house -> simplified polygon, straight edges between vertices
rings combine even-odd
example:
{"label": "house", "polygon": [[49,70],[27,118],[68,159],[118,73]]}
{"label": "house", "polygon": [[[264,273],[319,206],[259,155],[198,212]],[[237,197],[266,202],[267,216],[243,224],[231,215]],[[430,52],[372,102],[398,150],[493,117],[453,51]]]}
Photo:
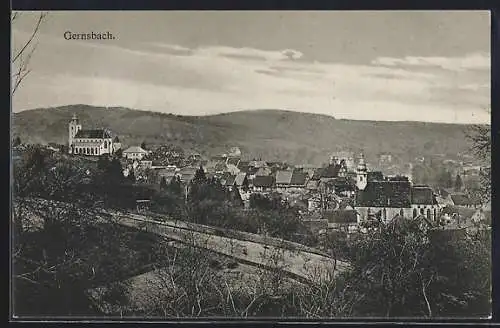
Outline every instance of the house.
{"label": "house", "polygon": [[305,188],[308,181],[309,176],[307,172],[300,171],[296,170],[294,170],[290,181],[289,187],[292,188],[303,189]]}
{"label": "house", "polygon": [[248,161],[241,161],[240,159],[237,166],[241,173],[242,172],[248,173],[249,166],[250,162]]}
{"label": "house", "polygon": [[114,150],[113,139],[110,132],[105,129],[83,129],[75,113],[68,125],[68,145],[70,154],[75,154],[95,156],[99,156],[105,154],[113,154]]}
{"label": "house", "polygon": [[253,186],[253,191],[256,192],[267,192],[272,190],[274,183],[274,177],[272,176],[256,176],[253,180],[252,184]]}
{"label": "house", "polygon": [[143,149],[139,146],[132,146],[122,152],[123,157],[130,160],[134,159],[141,160],[148,154],[148,151],[147,151]]}
{"label": "house", "polygon": [[453,204],[453,205],[468,208],[472,208],[476,209],[480,207],[482,204],[481,200],[477,197],[470,196],[464,193],[453,193],[455,194],[450,194],[450,198]]}
{"label": "house", "polygon": [[356,188],[354,180],[348,177],[339,177],[321,182],[319,182],[319,188],[323,193],[328,194],[335,194],[344,197],[353,197],[355,194]]}
{"label": "house", "polygon": [[240,171],[240,169],[235,165],[231,163],[226,163],[226,167],[225,172],[228,172],[234,175],[238,174]]}
{"label": "house", "polygon": [[289,187],[293,173],[293,171],[289,170],[280,170],[276,172],[275,177],[275,184],[277,189],[284,189]]}
{"label": "house", "polygon": [[344,160],[338,161],[340,162],[335,162],[335,158],[331,160],[329,165],[321,170],[319,174],[320,174],[319,179],[322,181],[326,181],[339,177],[346,177],[348,172],[347,170],[346,161]]}
{"label": "house", "polygon": [[237,188],[241,191],[245,191],[249,188],[249,184],[246,173],[245,172],[241,172],[236,175],[234,183]]}
{"label": "house", "polygon": [[221,179],[220,181],[222,185],[228,189],[230,191],[232,191],[235,187],[235,183],[236,175],[233,175],[229,173],[225,173]]}

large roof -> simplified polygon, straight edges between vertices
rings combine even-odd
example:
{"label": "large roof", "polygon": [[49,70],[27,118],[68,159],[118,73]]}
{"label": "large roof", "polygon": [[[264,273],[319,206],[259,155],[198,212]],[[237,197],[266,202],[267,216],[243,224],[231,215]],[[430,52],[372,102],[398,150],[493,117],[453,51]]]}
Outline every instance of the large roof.
{"label": "large roof", "polygon": [[374,181],[367,184],[364,190],[358,190],[356,197],[356,206],[367,207],[404,207],[406,208],[411,206],[411,186],[410,182],[402,181]]}
{"label": "large roof", "polygon": [[411,190],[411,198],[412,204],[419,205],[433,205],[437,204],[437,201],[432,189],[430,187],[426,186],[413,186]]}
{"label": "large roof", "polygon": [[235,184],[238,186],[242,186],[244,183],[246,177],[246,173],[245,172],[241,172],[237,174],[235,180]]}
{"label": "large roof", "polygon": [[308,173],[306,172],[294,171],[291,178],[290,184],[293,185],[305,185],[307,181],[308,175]]}
{"label": "large roof", "polygon": [[234,175],[228,174],[230,175],[224,175],[222,179],[221,180],[221,184],[225,186],[233,186],[235,182],[236,176]]}
{"label": "large roof", "polygon": [[473,206],[480,205],[481,203],[480,199],[475,197],[470,197],[466,194],[463,194],[459,193],[457,194],[453,194],[452,193],[451,198],[454,204],[460,206]]}
{"label": "large roof", "polygon": [[138,146],[132,146],[122,152],[125,153],[147,153],[147,151],[142,148]]}
{"label": "large roof", "polygon": [[281,170],[276,172],[276,184],[290,184],[292,178],[293,172],[294,171],[292,171]]}
{"label": "large roof", "polygon": [[273,176],[256,176],[253,180],[253,185],[256,187],[272,187],[274,180]]}
{"label": "large roof", "polygon": [[75,136],[75,138],[87,138],[91,139],[106,138],[111,138],[110,134],[107,130],[103,129],[93,129],[89,130],[81,129],[83,130],[79,130]]}
{"label": "large roof", "polygon": [[320,175],[321,178],[336,178],[341,168],[341,165],[339,164],[331,164],[322,170],[322,171]]}

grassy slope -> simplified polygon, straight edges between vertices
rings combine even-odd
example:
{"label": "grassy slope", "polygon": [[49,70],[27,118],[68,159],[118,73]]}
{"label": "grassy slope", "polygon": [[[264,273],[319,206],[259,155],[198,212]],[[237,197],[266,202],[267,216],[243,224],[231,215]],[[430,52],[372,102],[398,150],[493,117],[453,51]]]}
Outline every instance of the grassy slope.
{"label": "grassy slope", "polygon": [[13,134],[20,136],[23,142],[34,142],[41,143],[52,142],[65,143],[67,136],[67,123],[73,113],[77,114],[85,128],[107,127],[120,137],[121,141],[127,145],[140,144],[143,140],[150,144],[171,143],[190,149],[195,149],[203,153],[212,153],[222,151],[231,146],[239,146],[244,153],[252,157],[262,157],[271,160],[283,160],[299,163],[321,163],[327,160],[330,152],[344,149],[363,150],[369,158],[386,151],[405,157],[441,153],[452,155],[469,149],[464,134],[466,126],[462,125],[413,122],[389,122],[338,120],[328,116],[276,110],[260,110],[239,112],[209,116],[182,116],[119,108],[107,108],[82,105],[72,105],[62,107],[38,109],[21,112],[13,115]]}

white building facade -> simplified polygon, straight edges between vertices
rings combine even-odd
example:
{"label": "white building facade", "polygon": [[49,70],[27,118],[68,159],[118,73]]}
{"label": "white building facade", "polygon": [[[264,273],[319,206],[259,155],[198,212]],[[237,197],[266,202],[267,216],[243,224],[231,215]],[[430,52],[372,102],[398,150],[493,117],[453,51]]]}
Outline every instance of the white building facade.
{"label": "white building facade", "polygon": [[68,126],[68,139],[69,153],[72,154],[94,156],[98,156],[106,154],[113,154],[114,150],[113,139],[110,132],[105,129],[90,129],[92,130],[83,129],[76,115],[73,116]]}

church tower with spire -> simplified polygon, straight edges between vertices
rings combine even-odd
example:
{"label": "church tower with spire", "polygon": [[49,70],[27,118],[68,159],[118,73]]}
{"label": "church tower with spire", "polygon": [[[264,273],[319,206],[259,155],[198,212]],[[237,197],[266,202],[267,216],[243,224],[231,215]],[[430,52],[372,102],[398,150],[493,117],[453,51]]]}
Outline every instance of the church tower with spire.
{"label": "church tower with spire", "polygon": [[82,125],[80,123],[76,114],[73,114],[73,116],[68,126],[68,134],[69,132],[68,139],[68,148],[70,155],[71,153],[72,155],[74,146],[73,147],[74,141],[74,139],[77,133],[82,129]]}
{"label": "church tower with spire", "polygon": [[356,185],[359,190],[363,190],[366,188],[367,184],[367,174],[368,176],[367,167],[364,158],[363,154],[361,154],[359,160],[356,172]]}

